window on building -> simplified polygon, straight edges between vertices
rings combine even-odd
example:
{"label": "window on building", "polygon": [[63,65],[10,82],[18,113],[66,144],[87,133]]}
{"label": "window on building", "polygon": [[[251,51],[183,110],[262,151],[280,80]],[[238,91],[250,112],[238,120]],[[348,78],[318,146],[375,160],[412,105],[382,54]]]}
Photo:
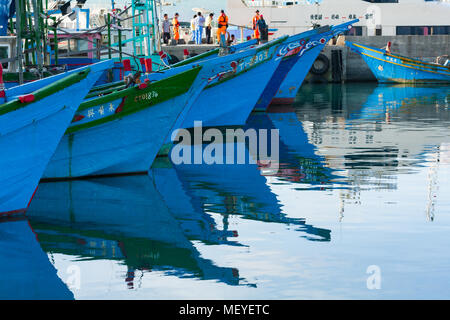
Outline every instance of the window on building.
{"label": "window on building", "polygon": [[396,29],[396,34],[399,35],[445,35],[450,33],[450,26],[397,26]]}
{"label": "window on building", "polygon": [[362,36],[362,26],[354,26],[349,30],[348,35],[353,36]]}
{"label": "window on building", "polygon": [[373,3],[398,3],[398,0],[364,0],[362,1]]}

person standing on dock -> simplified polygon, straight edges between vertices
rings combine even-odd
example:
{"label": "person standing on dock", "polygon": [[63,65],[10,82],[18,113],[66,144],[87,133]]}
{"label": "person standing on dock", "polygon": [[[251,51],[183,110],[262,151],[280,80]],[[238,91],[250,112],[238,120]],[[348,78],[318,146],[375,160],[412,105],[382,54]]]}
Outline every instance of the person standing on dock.
{"label": "person standing on dock", "polygon": [[211,43],[211,35],[214,13],[210,13],[206,20],[206,31],[205,29],[206,35],[206,43],[209,44]]}
{"label": "person standing on dock", "polygon": [[196,44],[200,45],[202,42],[203,31],[205,24],[205,19],[200,11],[197,16],[197,17],[195,21],[196,31]]}
{"label": "person standing on dock", "polygon": [[217,37],[218,43],[224,46],[226,46],[226,43],[220,43],[222,42],[221,40],[222,34],[225,38],[226,32],[227,34],[228,22],[228,18],[224,11],[225,10],[221,10],[221,14],[218,19],[218,24]]}
{"label": "person standing on dock", "polygon": [[260,38],[260,34],[258,26],[258,22],[260,19],[260,15],[259,10],[256,10],[255,15],[252,20],[252,22],[254,33],[254,38],[259,40]]}
{"label": "person standing on dock", "polygon": [[170,32],[170,22],[168,18],[168,14],[164,14],[164,18],[162,24],[163,38],[163,42],[167,45],[171,37]]}
{"label": "person standing on dock", "polygon": [[180,38],[180,31],[179,33],[180,24],[178,19],[180,14],[176,13],[173,19],[172,23],[173,27],[174,39],[176,42],[177,45],[178,43],[178,42]]}
{"label": "person standing on dock", "polygon": [[194,15],[190,22],[191,36],[191,41],[195,43],[196,37],[196,21],[197,15]]}
{"label": "person standing on dock", "polygon": [[261,15],[257,23],[257,29],[259,32],[259,37],[258,41],[265,42],[269,41],[268,40],[268,26],[265,21],[263,15]]}

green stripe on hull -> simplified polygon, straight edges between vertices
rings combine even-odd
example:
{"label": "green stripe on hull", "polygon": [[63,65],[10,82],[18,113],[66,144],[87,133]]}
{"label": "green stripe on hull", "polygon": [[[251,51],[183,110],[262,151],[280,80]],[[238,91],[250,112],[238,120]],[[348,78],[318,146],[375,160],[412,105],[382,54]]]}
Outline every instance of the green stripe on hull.
{"label": "green stripe on hull", "polygon": [[[214,87],[241,75],[271,60],[277,51],[275,51],[268,55],[262,60],[253,64],[241,71],[235,72],[230,72],[222,77],[220,80],[205,87],[205,90]],[[270,49],[280,44],[286,40],[289,36],[284,36],[279,39],[273,41],[260,46],[256,49],[256,53],[253,57],[253,59],[256,59],[257,55],[265,49],[268,53]]]}
{"label": "green stripe on hull", "polygon": [[0,106],[0,115],[1,115],[23,108],[27,106],[31,103],[38,101],[47,97],[76,83],[77,83],[86,78],[90,71],[90,69],[88,68],[80,72],[73,74],[61,79],[56,81],[49,85],[30,93],[34,95],[34,101],[26,103],[21,103],[19,99],[15,99],[4,104]]}
{"label": "green stripe on hull", "polygon": [[[217,48],[212,50],[211,50],[195,56],[182,61],[174,64],[169,67],[172,68],[173,68],[186,65],[203,59],[213,55],[219,53],[219,49]],[[169,69],[170,68],[165,68],[161,70],[161,71]]]}

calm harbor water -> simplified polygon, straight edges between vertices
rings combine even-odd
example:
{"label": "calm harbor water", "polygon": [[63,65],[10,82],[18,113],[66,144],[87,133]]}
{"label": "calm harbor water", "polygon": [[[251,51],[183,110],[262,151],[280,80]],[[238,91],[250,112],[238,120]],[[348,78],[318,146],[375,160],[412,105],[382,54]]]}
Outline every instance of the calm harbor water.
{"label": "calm harbor water", "polygon": [[[260,163],[228,165],[172,165],[167,157],[158,159],[149,176],[134,176],[41,184],[25,218],[2,220],[0,224],[0,298],[123,299],[333,299],[450,298],[450,128],[450,87],[410,87],[369,84],[304,85],[294,106],[271,108],[270,112],[252,114],[246,128],[278,129],[280,134],[280,153],[279,170],[270,170]],[[373,275],[367,271],[376,270],[378,289],[373,289]]]}

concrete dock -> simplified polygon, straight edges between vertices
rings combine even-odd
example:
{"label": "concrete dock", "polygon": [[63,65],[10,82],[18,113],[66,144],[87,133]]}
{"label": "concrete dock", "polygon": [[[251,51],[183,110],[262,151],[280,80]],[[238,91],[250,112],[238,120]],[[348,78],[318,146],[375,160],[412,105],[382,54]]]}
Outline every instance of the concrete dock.
{"label": "concrete dock", "polygon": [[[331,82],[376,81],[376,80],[367,65],[360,56],[347,48],[344,44],[346,40],[379,48],[385,47],[388,42],[392,42],[391,52],[409,57],[416,58],[431,62],[438,56],[450,53],[450,35],[433,35],[429,36],[411,35],[403,36],[340,36],[334,45],[328,44],[324,49],[321,54],[325,56],[328,61],[328,66],[326,71],[320,74],[315,74],[310,72],[305,81],[308,82]],[[199,54],[214,49],[218,45],[204,45],[188,45],[162,46],[163,50],[170,54],[175,56],[180,60],[184,60],[184,50],[187,49],[190,54]],[[317,64],[323,63],[323,56],[322,61]]]}

